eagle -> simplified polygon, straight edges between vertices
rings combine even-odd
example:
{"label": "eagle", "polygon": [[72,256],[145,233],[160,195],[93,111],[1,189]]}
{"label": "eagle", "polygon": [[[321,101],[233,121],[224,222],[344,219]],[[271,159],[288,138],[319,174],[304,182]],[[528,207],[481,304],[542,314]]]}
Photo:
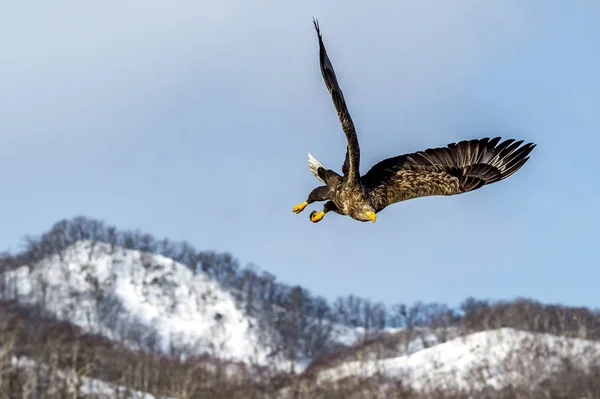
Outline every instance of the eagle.
{"label": "eagle", "polygon": [[442,147],[400,155],[383,160],[376,164],[365,174],[361,176],[359,172],[360,158],[360,149],[355,128],[332,64],[327,54],[318,22],[314,17],[313,22],[318,37],[320,69],[326,86],[330,94],[340,122],[347,139],[347,147],[341,175],[325,167],[308,152],[308,162],[311,173],[324,184],[312,190],[305,201],[293,207],[293,212],[298,214],[304,210],[307,205],[319,201],[325,201],[321,212],[313,211],[310,215],[310,221],[314,223],[321,221],[325,214],[332,211],[341,215],[345,215],[362,222],[375,222],[378,213],[391,204],[425,196],[454,195],[473,191],[483,186],[505,179],[513,174],[525,164],[536,144],[512,139],[501,141],[501,137],[465,140]]}

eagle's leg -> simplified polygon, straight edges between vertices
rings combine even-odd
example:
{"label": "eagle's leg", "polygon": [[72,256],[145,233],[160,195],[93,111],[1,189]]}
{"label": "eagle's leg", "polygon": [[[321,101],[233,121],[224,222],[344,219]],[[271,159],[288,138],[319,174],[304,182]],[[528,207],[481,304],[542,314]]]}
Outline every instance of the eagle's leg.
{"label": "eagle's leg", "polygon": [[297,214],[303,211],[306,206],[314,202],[319,201],[324,201],[328,199],[330,191],[329,187],[325,186],[320,186],[311,191],[306,201],[297,205],[293,207],[293,212]]}
{"label": "eagle's leg", "polygon": [[311,222],[315,223],[320,221],[321,220],[322,220],[326,213],[330,212],[331,211],[335,211],[338,209],[336,205],[331,201],[328,201],[324,204],[323,211],[319,212],[314,211],[310,213],[310,218]]}

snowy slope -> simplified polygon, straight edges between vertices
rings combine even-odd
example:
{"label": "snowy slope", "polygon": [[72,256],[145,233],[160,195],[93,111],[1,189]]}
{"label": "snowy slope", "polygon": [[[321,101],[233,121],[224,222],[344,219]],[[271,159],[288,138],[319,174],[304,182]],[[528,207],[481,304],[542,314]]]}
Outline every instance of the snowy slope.
{"label": "snowy slope", "polygon": [[333,335],[335,342],[343,345],[350,346],[357,344],[366,338],[378,336],[385,334],[393,334],[402,330],[402,328],[386,327],[382,329],[376,330],[375,329],[367,331],[362,327],[350,327],[340,324],[334,323],[332,336]]}
{"label": "snowy slope", "polygon": [[421,390],[430,387],[443,387],[463,389],[473,388],[478,389],[489,386],[499,389],[506,386],[524,384],[530,386],[548,375],[560,365],[562,359],[569,358],[575,365],[586,367],[592,362],[600,362],[600,342],[559,337],[548,334],[536,334],[504,328],[503,329],[480,332],[457,338],[411,354],[389,359],[346,362],[329,369],[321,371],[318,375],[318,381],[333,381],[352,376],[368,377],[378,375],[400,378],[415,389]]}
{"label": "snowy slope", "polygon": [[168,351],[170,346],[193,348],[192,353],[209,353],[228,360],[267,364],[268,338],[260,339],[256,322],[237,308],[234,299],[215,282],[203,275],[195,275],[184,265],[162,256],[116,247],[112,254],[110,245],[83,241],[64,250],[61,255],[55,255],[30,266],[24,266],[3,275],[4,282],[9,287],[7,299],[18,299],[24,303],[40,305],[61,319],[70,321],[88,332],[101,334],[124,342],[129,346],[136,346],[130,330],[132,325],[137,325],[137,331],[150,343],[154,337],[160,340],[159,350]]}

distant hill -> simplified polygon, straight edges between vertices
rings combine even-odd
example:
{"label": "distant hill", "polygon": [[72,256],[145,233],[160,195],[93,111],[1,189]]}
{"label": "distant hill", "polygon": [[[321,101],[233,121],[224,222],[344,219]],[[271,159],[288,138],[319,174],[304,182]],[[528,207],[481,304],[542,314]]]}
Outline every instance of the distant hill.
{"label": "distant hill", "polygon": [[188,267],[165,257],[88,241],[81,241],[62,250],[60,254],[51,255],[30,266],[22,266],[4,273],[5,299],[29,305],[38,305],[52,315],[81,327],[84,331],[101,335],[122,342],[132,349],[143,349],[167,353],[208,354],[225,359],[261,365],[268,365],[269,347],[269,336],[261,337],[258,322],[238,308],[231,294],[204,274],[193,274]]}
{"label": "distant hill", "polygon": [[409,355],[404,355],[392,358],[344,362],[333,367],[318,372],[316,381],[336,381],[351,377],[367,378],[377,376],[383,376],[392,380],[401,379],[408,386],[417,391],[425,392],[438,389],[449,391],[462,390],[474,390],[479,391],[488,388],[499,390],[509,387],[531,388],[549,378],[568,363],[570,368],[587,370],[593,367],[600,367],[600,342],[580,339],[559,337],[548,334],[532,333],[506,328],[468,334],[421,350]]}

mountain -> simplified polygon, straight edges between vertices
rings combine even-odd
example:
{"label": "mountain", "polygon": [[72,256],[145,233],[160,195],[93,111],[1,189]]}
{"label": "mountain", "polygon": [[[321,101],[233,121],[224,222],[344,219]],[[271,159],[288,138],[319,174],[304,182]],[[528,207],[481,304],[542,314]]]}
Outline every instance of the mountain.
{"label": "mountain", "polygon": [[[44,367],[50,367],[50,375],[61,380],[62,370],[74,370],[108,393],[118,385],[157,397],[253,397],[270,398],[387,397],[422,398],[511,397],[534,398],[600,397],[600,310],[543,303],[525,298],[492,302],[468,297],[456,310],[439,303],[396,304],[389,306],[352,295],[328,301],[302,287],[278,282],[274,276],[251,265],[242,268],[231,254],[197,250],[189,244],[156,239],[138,231],[120,231],[94,219],[76,218],[59,222],[39,237],[25,237],[23,251],[13,254],[0,252],[0,368],[10,371],[8,379],[0,381],[0,390],[15,385],[20,396],[32,381],[46,378]],[[35,372],[18,370],[11,358],[35,362]]]}
{"label": "mountain", "polygon": [[508,328],[503,328],[469,334],[419,350],[411,354],[385,359],[379,359],[344,362],[316,373],[316,380],[321,383],[342,380],[349,377],[368,378],[377,376],[402,381],[412,389],[423,392],[439,389],[447,391],[464,390],[481,390],[488,388],[499,390],[508,387],[533,387],[548,378],[567,364],[572,368],[588,369],[593,366],[600,367],[600,342],[580,339],[560,337],[549,334],[532,333]]}
{"label": "mountain", "polygon": [[[130,348],[181,355],[209,354],[220,359],[273,368],[300,371],[313,359],[297,357],[280,347],[286,340],[277,329],[284,331],[301,322],[289,317],[294,315],[281,306],[267,306],[256,300],[251,307],[245,306],[243,293],[236,289],[226,289],[206,273],[193,273],[188,266],[160,255],[89,240],[81,240],[28,265],[20,266],[2,273],[0,299],[15,300],[24,305],[39,307],[49,315],[74,324],[89,333],[98,334],[125,344]],[[349,346],[366,335],[365,330],[323,320],[323,331],[327,331],[328,344],[333,347]],[[305,337],[297,337],[298,346],[307,345]],[[303,318],[304,328],[310,327],[312,321]]]}
{"label": "mountain", "polygon": [[[163,256],[84,239],[31,265],[24,265],[3,273],[3,300],[16,300],[22,305],[38,307],[48,314],[74,324],[89,334],[99,334],[124,344],[131,349],[139,349],[181,356],[208,354],[215,358],[287,370],[289,364],[281,352],[272,357],[277,340],[275,332],[261,328],[260,305],[254,306],[251,317],[232,293],[203,273],[195,274],[185,265]],[[305,372],[315,384],[325,385],[353,378],[383,378],[389,381],[401,381],[409,388],[420,393],[434,389],[455,390],[492,388],[499,390],[505,387],[537,383],[547,378],[568,360],[574,367],[586,368],[593,364],[600,365],[600,342],[503,328],[460,335],[456,328],[387,328],[368,338],[365,330],[328,322],[338,343],[344,343],[333,353],[335,360],[311,366]],[[87,379],[85,385],[106,391],[114,388],[99,381]],[[278,394],[287,397],[285,389]]]}
{"label": "mountain", "polygon": [[155,349],[165,352],[186,351],[192,353],[209,353],[219,358],[261,365],[269,364],[269,337],[260,334],[257,321],[240,310],[231,294],[222,289],[219,284],[202,274],[194,275],[188,267],[165,257],[88,241],[81,241],[32,265],[22,266],[3,274],[5,300],[17,299],[21,304],[36,305],[62,320],[68,320],[87,332],[100,334],[125,343],[132,348]]}

